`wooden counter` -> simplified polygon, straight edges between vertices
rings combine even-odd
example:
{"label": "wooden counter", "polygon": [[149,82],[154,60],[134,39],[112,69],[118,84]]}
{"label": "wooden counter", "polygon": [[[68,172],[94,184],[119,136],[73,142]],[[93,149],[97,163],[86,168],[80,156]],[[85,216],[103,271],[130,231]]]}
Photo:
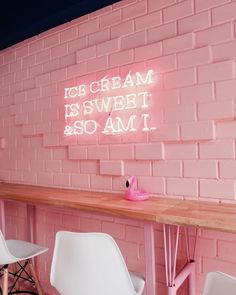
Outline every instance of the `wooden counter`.
{"label": "wooden counter", "polygon": [[152,197],[146,201],[138,202],[128,201],[124,199],[122,194],[112,193],[97,192],[45,187],[24,185],[0,183],[0,199],[24,202],[29,204],[38,205],[46,205],[67,208],[79,209],[88,211],[106,213],[112,215],[127,217],[147,221],[151,221],[161,223],[178,225],[193,226],[205,229],[236,233],[236,205],[231,205],[200,201],[196,201],[180,200],[161,197]]}

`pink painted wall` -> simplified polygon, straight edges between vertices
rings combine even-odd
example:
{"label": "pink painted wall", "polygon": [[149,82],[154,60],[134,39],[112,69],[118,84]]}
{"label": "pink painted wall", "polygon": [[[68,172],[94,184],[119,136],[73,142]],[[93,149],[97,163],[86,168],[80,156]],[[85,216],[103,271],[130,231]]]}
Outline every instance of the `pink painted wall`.
{"label": "pink painted wall", "polygon": [[[125,0],[55,28],[0,52],[0,178],[8,182],[124,192],[124,178],[136,173],[139,185],[157,195],[235,203],[236,196],[235,185],[236,172],[235,149],[236,132],[235,109],[236,84],[235,77],[236,40],[236,0]],[[141,71],[154,67],[158,75],[158,84],[153,94],[158,102],[155,112],[158,122],[158,129],[147,134],[107,136],[96,135],[91,137],[72,139],[63,137],[64,120],[63,109],[63,86],[69,83],[74,86],[81,79],[90,81],[112,73],[121,74],[136,69]],[[37,241],[51,247],[45,259],[39,261],[40,276],[48,294],[56,294],[50,286],[48,279],[55,231],[61,229],[109,232],[116,238],[131,269],[144,272],[143,241],[142,223],[110,217],[102,218],[98,215],[93,218],[89,214],[39,207],[37,211]],[[236,276],[236,235],[200,230],[196,251],[198,290],[200,295],[206,272],[210,270],[223,270]],[[25,237],[25,206],[7,204],[7,218],[8,236]],[[158,283],[160,294],[165,294],[162,238],[161,225],[156,231]]]}

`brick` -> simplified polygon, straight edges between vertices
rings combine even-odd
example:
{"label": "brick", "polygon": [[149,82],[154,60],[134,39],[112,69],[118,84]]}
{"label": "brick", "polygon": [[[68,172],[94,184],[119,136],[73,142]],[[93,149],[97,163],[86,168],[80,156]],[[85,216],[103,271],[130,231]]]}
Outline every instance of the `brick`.
{"label": "brick", "polygon": [[33,78],[39,75],[43,74],[43,65],[41,64],[34,66],[29,69],[29,75],[32,79]]}
{"label": "brick", "polygon": [[209,83],[208,84],[204,84],[193,86],[182,88],[180,90],[180,96],[181,104],[192,104],[196,102],[203,102],[212,101],[214,98],[214,89],[213,84]]}
{"label": "brick", "polygon": [[193,33],[189,33],[183,35],[168,39],[163,41],[163,53],[166,54],[174,53],[185,50],[190,49],[192,49],[194,46],[195,40],[194,35]]}
{"label": "brick", "polygon": [[232,61],[222,61],[224,62],[220,62],[212,64],[199,66],[198,71],[199,82],[202,83],[213,81],[217,81],[221,80],[232,79],[234,76],[234,62]]}
{"label": "brick", "polygon": [[187,196],[193,196],[197,197],[198,195],[198,181],[194,179],[173,178],[169,178],[168,177],[166,187],[167,185],[167,193],[168,195]]}
{"label": "brick", "polygon": [[214,7],[218,6],[225,3],[229,2],[231,0],[195,0],[196,12],[200,11],[213,8]]}
{"label": "brick", "polygon": [[169,160],[178,159],[197,159],[198,155],[198,148],[196,143],[178,143],[180,144],[174,143],[167,143],[169,144],[165,144],[165,159]]}
{"label": "brick", "polygon": [[162,47],[161,42],[157,42],[149,45],[143,46],[136,48],[135,49],[135,53],[134,51],[135,57],[135,61],[137,62],[149,59],[155,58],[159,56],[161,56],[162,51]]}
{"label": "brick", "polygon": [[64,55],[68,54],[68,47],[66,43],[62,44],[61,44],[52,48],[51,49],[51,54],[53,58],[61,57],[62,56],[66,56]]}
{"label": "brick", "polygon": [[182,164],[184,164],[183,169],[185,178],[215,178],[215,180],[218,176],[218,164],[216,160],[187,160]]}
{"label": "brick", "polygon": [[119,160],[101,160],[100,163],[100,174],[103,175],[123,175],[124,173],[123,165],[123,161]]}
{"label": "brick", "polygon": [[193,4],[193,2],[189,0],[188,1],[184,1],[173,5],[169,7],[163,9],[163,16],[164,22],[167,22],[181,18],[191,15],[194,11]]}
{"label": "brick", "polygon": [[146,1],[142,1],[135,3],[123,8],[122,9],[122,20],[131,19],[135,18],[141,15],[143,15],[147,13],[147,5]]}
{"label": "brick", "polygon": [[158,0],[160,1],[152,0],[148,0],[148,5],[149,11],[152,11],[160,9],[171,5],[176,3],[176,1],[174,0]]}
{"label": "brick", "polygon": [[59,160],[47,160],[45,163],[45,170],[48,172],[60,172],[61,170],[61,161]]}
{"label": "brick", "polygon": [[44,147],[57,146],[59,146],[59,134],[55,133],[54,134],[50,133],[48,134],[44,134],[43,141],[43,143]]}
{"label": "brick", "polygon": [[102,221],[102,231],[109,234],[116,239],[124,239],[125,237],[125,225],[112,222],[110,222]]}
{"label": "brick", "polygon": [[194,140],[198,141],[205,140],[211,140],[215,138],[215,127],[213,122],[211,121],[200,121],[198,122],[181,124],[181,139],[184,140]]}
{"label": "brick", "polygon": [[29,68],[34,65],[35,65],[36,57],[36,55],[31,55],[29,56],[28,56],[22,59],[22,69]]}
{"label": "brick", "polygon": [[136,144],[135,147],[135,159],[140,160],[155,159],[153,160],[159,159],[163,159],[164,157],[163,143],[149,143],[147,144]]}
{"label": "brick", "polygon": [[139,175],[150,176],[151,174],[151,165],[150,161],[127,161],[125,162],[124,163],[124,174],[127,175]]}
{"label": "brick", "polygon": [[164,122],[166,123],[187,122],[191,122],[195,120],[196,120],[196,110],[194,105],[177,105],[179,106],[174,106],[170,107],[170,105],[168,108],[164,109]]}
{"label": "brick", "polygon": [[200,180],[200,197],[204,197],[216,199],[218,198],[221,199],[234,199],[235,193],[235,188],[234,183],[233,181],[225,180],[224,181],[220,180]]}
{"label": "brick", "polygon": [[60,59],[58,58],[55,59],[50,61],[44,62],[43,64],[39,64],[41,65],[43,70],[42,69],[43,73],[45,73],[50,72],[56,70],[60,68]]}
{"label": "brick", "polygon": [[236,262],[235,253],[235,242],[222,241],[218,241],[218,246],[217,250],[219,259],[226,261],[235,263]]}
{"label": "brick", "polygon": [[206,11],[208,12],[204,12],[178,20],[178,28],[179,34],[183,34],[196,31],[205,29],[211,26],[211,17],[210,12]]}
{"label": "brick", "polygon": [[51,82],[57,82],[66,80],[67,76],[67,69],[65,68],[61,69],[59,69],[54,71],[50,73],[51,75]]}
{"label": "brick", "polygon": [[54,174],[53,179],[54,186],[55,185],[63,187],[70,186],[70,175],[66,174]]}
{"label": "brick", "polygon": [[135,30],[137,31],[147,29],[153,27],[157,27],[155,26],[161,25],[162,21],[162,18],[161,11],[155,11],[157,12],[150,13],[146,15],[141,17],[135,18]]}
{"label": "brick", "polygon": [[212,50],[213,56],[213,60],[216,61],[220,61],[230,59],[235,59],[236,57],[236,41],[232,41],[234,42],[230,42],[213,46]]}
{"label": "brick", "polygon": [[76,53],[71,53],[73,54],[67,54],[66,56],[62,56],[60,59],[60,67],[65,67],[76,64]]}
{"label": "brick", "polygon": [[60,41],[61,43],[70,41],[76,38],[77,38],[78,34],[78,30],[76,26],[69,28],[61,32],[60,33]]}
{"label": "brick", "polygon": [[143,46],[146,42],[146,32],[144,31],[139,31],[141,32],[134,33],[130,35],[125,36],[121,38],[121,50],[127,50],[125,49],[135,48],[141,46]]}
{"label": "brick", "polygon": [[219,170],[220,178],[225,179],[235,179],[236,175],[236,169],[235,171],[236,165],[236,164],[235,160],[224,160],[219,162]]}
{"label": "brick", "polygon": [[134,32],[134,24],[133,20],[128,20],[130,21],[122,22],[122,23],[117,25],[111,26],[110,30],[111,32],[111,37],[112,39],[116,38],[120,38],[122,36],[130,34]]}
{"label": "brick", "polygon": [[78,161],[74,160],[63,160],[62,163],[62,172],[67,173],[78,173],[80,170],[80,166]]}
{"label": "brick", "polygon": [[99,174],[99,161],[95,160],[88,160],[84,161],[80,161],[80,165],[81,173],[86,174]]}
{"label": "brick", "polygon": [[39,40],[32,42],[29,43],[29,54],[32,54],[42,50],[43,48],[43,39],[42,39],[40,40]]}
{"label": "brick", "polygon": [[143,244],[144,238],[144,232],[142,228],[135,226],[127,225],[126,228],[126,240],[130,242],[136,242],[134,243],[142,242]]}
{"label": "brick", "polygon": [[134,50],[131,49],[127,50],[116,53],[111,54],[109,58],[109,62],[110,66],[116,66],[125,65],[133,62],[134,57],[133,55],[133,51]]}
{"label": "brick", "polygon": [[190,68],[191,69],[187,69],[175,71],[170,73],[166,73],[164,76],[164,86],[167,88],[174,88],[188,86],[192,85],[196,83],[196,74],[195,70]]}
{"label": "brick", "polygon": [[172,22],[172,23],[165,24],[161,26],[154,28],[148,29],[147,32],[147,39],[148,43],[150,43],[165,40],[169,38],[171,38],[177,35],[177,29],[176,22]]}
{"label": "brick", "polygon": [[236,4],[235,2],[231,2],[233,3],[226,4],[222,6],[215,8],[212,9],[212,17],[213,25],[216,24],[232,20],[236,18]]}
{"label": "brick", "polygon": [[45,86],[50,84],[50,74],[48,73],[46,74],[44,74],[37,76],[35,80],[36,80],[36,86],[38,87]]}
{"label": "brick", "polygon": [[115,160],[121,159],[125,160],[128,159],[133,159],[134,157],[134,148],[132,144],[125,144],[119,145],[113,144],[115,145],[110,145],[109,149],[110,151],[110,159]]}
{"label": "brick", "polygon": [[227,41],[229,41],[233,39],[233,27],[231,23],[226,23],[226,24],[215,26],[205,30],[194,33],[196,34],[196,45],[199,47],[216,44],[219,43],[223,43]]}
{"label": "brick", "polygon": [[87,64],[86,62],[83,62],[76,64],[68,67],[67,70],[67,77],[70,78],[76,77],[87,74]]}
{"label": "brick", "polygon": [[88,159],[97,159],[104,160],[108,159],[109,155],[109,151],[107,146],[103,146],[101,145],[99,146],[89,146],[88,149]]}
{"label": "brick", "polygon": [[87,63],[87,71],[90,72],[95,72],[101,70],[107,69],[108,67],[108,57],[106,56],[100,56],[102,57],[98,57],[94,59],[89,60]]}
{"label": "brick", "polygon": [[138,181],[138,185],[139,189],[142,189],[150,193],[159,194],[164,194],[165,192],[165,182],[164,178],[154,177],[139,177]]}
{"label": "brick", "polygon": [[179,128],[178,126],[172,123],[173,124],[163,124],[156,130],[151,132],[149,136],[150,140],[150,142],[161,141],[178,141],[180,138],[179,132]]}
{"label": "brick", "polygon": [[182,168],[182,161],[178,160],[165,160],[163,161],[153,161],[153,176],[164,177],[180,177],[183,175]]}
{"label": "brick", "polygon": [[27,56],[28,56],[29,52],[29,47],[30,46],[27,45],[23,46],[19,48],[17,48],[15,53],[16,59],[21,58]]}
{"label": "brick", "polygon": [[91,34],[88,35],[88,45],[90,46],[102,43],[109,40],[109,30],[107,29],[103,29],[105,30],[100,30]]}
{"label": "brick", "polygon": [[57,34],[54,34],[47,37],[44,37],[43,42],[43,47],[46,48],[54,46],[58,44],[59,44],[60,40],[60,36],[58,32]]}
{"label": "brick", "polygon": [[63,147],[62,148],[58,148],[53,150],[53,160],[62,160],[67,159],[67,148]]}
{"label": "brick", "polygon": [[98,18],[96,18],[80,24],[79,24],[78,28],[79,32],[79,37],[86,36],[97,31],[98,31],[99,27]]}
{"label": "brick", "polygon": [[213,257],[215,258],[217,254],[217,241],[214,239],[213,239],[198,237],[197,239],[196,254],[197,256],[201,256],[205,257],[205,256],[209,257]]}
{"label": "brick", "polygon": [[236,122],[218,122],[216,126],[216,136],[218,139],[222,139],[226,138],[231,139],[235,139],[236,141]]}
{"label": "brick", "polygon": [[46,62],[50,60],[51,58],[51,53],[50,49],[48,49],[43,51],[42,51],[36,54],[36,62],[37,64],[40,63]]}
{"label": "brick", "polygon": [[200,104],[198,106],[198,116],[200,120],[217,119],[234,118],[234,105],[232,100],[228,101],[225,101],[215,102]]}
{"label": "brick", "polygon": [[79,174],[75,174],[77,175],[72,174],[71,177],[71,184],[73,187],[86,188],[90,188],[89,175]]}
{"label": "brick", "polygon": [[15,61],[16,55],[15,50],[9,49],[11,50],[9,50],[4,54],[3,58],[4,64],[10,63]]}
{"label": "brick", "polygon": [[92,219],[91,217],[87,218],[83,217],[82,219],[81,217],[80,226],[80,230],[83,232],[101,232],[102,230],[102,228],[101,221],[99,221],[96,219]]}
{"label": "brick", "polygon": [[92,47],[88,47],[84,49],[82,49],[76,52],[76,57],[77,57],[76,59],[77,63],[88,60],[89,59],[95,58],[96,56],[96,46],[90,46]]}
{"label": "brick", "polygon": [[111,177],[106,176],[94,175],[92,175],[90,180],[91,182],[91,188],[93,189],[106,190],[111,190],[112,188],[112,181]]}
{"label": "brick", "polygon": [[[176,59],[176,55],[172,54],[169,55],[168,55],[156,58],[151,60],[147,62],[147,66],[148,64],[149,68],[152,68],[154,63],[155,66],[155,64],[158,65],[157,69],[157,73],[163,73],[170,72],[176,69],[177,63]],[[155,52],[152,52],[152,56],[154,53]],[[157,54],[159,53],[157,52],[156,52]]]}
{"label": "brick", "polygon": [[100,17],[99,18],[99,24],[100,28],[109,27],[112,25],[121,21],[121,10],[115,10],[117,11],[110,12],[107,14],[105,14]]}
{"label": "brick", "polygon": [[209,63],[211,60],[211,48],[209,47],[201,47],[203,48],[199,48],[181,53],[177,54],[177,58],[178,68],[190,67]]}
{"label": "brick", "polygon": [[87,159],[87,149],[86,147],[76,146],[69,146],[68,155],[68,156],[70,160],[77,159]]}
{"label": "brick", "polygon": [[68,52],[70,53],[74,52],[73,53],[79,50],[86,48],[88,46],[87,43],[87,36],[83,36],[85,37],[77,38],[74,40],[67,42],[68,46]]}
{"label": "brick", "polygon": [[111,53],[116,52],[119,50],[120,44],[119,39],[113,39],[108,41],[107,41],[97,45],[97,55],[99,56],[106,55]]}
{"label": "brick", "polygon": [[236,91],[236,85],[235,80],[227,80],[225,81],[220,81],[215,83],[216,87],[216,99],[219,100],[232,99],[235,97]]}
{"label": "brick", "polygon": [[230,159],[234,158],[235,151],[234,142],[231,140],[220,140],[211,142],[204,143],[200,143],[199,146],[199,157],[202,159]]}
{"label": "brick", "polygon": [[48,172],[39,172],[37,175],[37,184],[40,185],[53,185],[53,174]]}

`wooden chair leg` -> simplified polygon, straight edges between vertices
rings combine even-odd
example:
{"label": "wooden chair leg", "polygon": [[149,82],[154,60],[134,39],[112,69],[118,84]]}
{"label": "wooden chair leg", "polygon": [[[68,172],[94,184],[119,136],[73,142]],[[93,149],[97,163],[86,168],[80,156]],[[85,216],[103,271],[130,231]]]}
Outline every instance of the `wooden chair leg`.
{"label": "wooden chair leg", "polygon": [[9,275],[8,270],[8,266],[4,266],[3,275],[3,286],[2,295],[8,295],[8,273]]}
{"label": "wooden chair leg", "polygon": [[35,268],[31,260],[30,259],[29,264],[30,269],[33,279],[34,279],[36,288],[39,295],[44,295],[42,288],[37,275]]}

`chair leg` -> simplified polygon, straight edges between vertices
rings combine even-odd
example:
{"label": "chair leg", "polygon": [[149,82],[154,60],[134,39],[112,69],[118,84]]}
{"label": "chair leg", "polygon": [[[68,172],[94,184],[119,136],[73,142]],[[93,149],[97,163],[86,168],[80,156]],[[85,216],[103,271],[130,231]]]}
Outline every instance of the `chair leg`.
{"label": "chair leg", "polygon": [[8,276],[9,272],[8,271],[8,265],[6,265],[5,267],[4,265],[3,274],[3,286],[2,295],[8,295]]}
{"label": "chair leg", "polygon": [[[39,295],[44,295],[41,285],[39,280],[34,266],[31,260],[30,259],[29,264],[30,269],[33,279],[34,279],[36,288]],[[4,293],[3,295],[5,295]]]}

